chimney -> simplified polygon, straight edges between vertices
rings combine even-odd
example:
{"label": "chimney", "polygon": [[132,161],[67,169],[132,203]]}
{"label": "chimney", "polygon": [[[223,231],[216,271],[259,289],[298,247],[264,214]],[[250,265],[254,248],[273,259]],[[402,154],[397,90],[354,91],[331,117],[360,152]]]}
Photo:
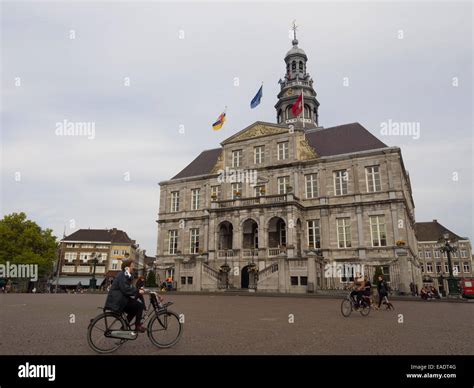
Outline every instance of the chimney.
{"label": "chimney", "polygon": [[437,223],[437,219],[433,219],[433,222],[436,223]]}

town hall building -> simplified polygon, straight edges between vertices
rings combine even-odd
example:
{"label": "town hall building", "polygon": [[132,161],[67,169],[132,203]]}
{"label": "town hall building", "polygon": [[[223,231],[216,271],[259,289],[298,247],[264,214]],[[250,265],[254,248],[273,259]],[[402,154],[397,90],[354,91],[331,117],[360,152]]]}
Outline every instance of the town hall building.
{"label": "town hall building", "polygon": [[[191,163],[169,180],[160,182],[160,196],[156,266],[161,279],[172,276],[177,291],[210,291],[232,289],[248,289],[261,292],[305,293],[328,289],[343,289],[359,271],[372,278],[377,268],[384,273],[393,290],[409,293],[411,283],[421,285],[421,268],[417,256],[417,244],[414,231],[415,219],[410,179],[399,147],[389,147],[356,122],[328,128],[320,126],[318,112],[319,104],[313,82],[307,70],[307,55],[298,45],[295,33],[291,48],[285,56],[286,71],[276,103],[276,123],[255,122],[223,141],[219,147],[201,152]],[[292,106],[303,92],[304,111],[294,118]]]}

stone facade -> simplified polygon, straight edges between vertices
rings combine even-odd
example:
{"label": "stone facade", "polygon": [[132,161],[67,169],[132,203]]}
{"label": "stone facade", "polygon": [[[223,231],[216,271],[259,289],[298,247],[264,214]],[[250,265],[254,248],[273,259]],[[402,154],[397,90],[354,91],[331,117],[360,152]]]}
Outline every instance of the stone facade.
{"label": "stone facade", "polygon": [[[286,56],[287,72],[276,107],[278,124],[256,122],[222,142],[220,149],[205,151],[174,178],[160,183],[156,269],[161,279],[173,275],[177,289],[190,291],[247,288],[259,291],[298,292],[343,288],[359,268],[372,279],[376,266],[381,266],[392,288],[401,292],[408,292],[410,283],[421,285],[421,273],[414,230],[415,218],[410,182],[399,147],[387,147],[358,123],[330,128],[318,127],[318,103],[312,82],[306,72],[306,54],[299,48],[295,37],[292,48]],[[310,114],[305,119],[286,115],[303,90]],[[347,265],[351,272],[340,273],[341,267],[334,264]],[[292,71],[294,59],[301,74]]]}
{"label": "stone facade", "polygon": [[[298,129],[290,131],[282,126],[257,123],[236,136],[223,142],[221,168],[230,172],[238,169],[256,171],[256,183],[242,182],[240,197],[233,196],[232,177],[221,182],[222,174],[212,173],[203,176],[175,179],[160,183],[161,188],[158,233],[157,263],[162,270],[174,268],[178,289],[217,289],[220,267],[226,263],[230,266],[229,281],[232,287],[249,287],[246,271],[249,264],[255,263],[259,270],[256,286],[258,290],[293,292],[305,292],[309,289],[340,288],[344,285],[339,277],[324,277],[324,266],[333,262],[363,264],[370,275],[376,266],[384,266],[394,289],[407,293],[410,282],[420,283],[420,268],[417,258],[417,246],[414,233],[414,206],[411,195],[409,179],[403,165],[400,149],[395,147],[327,157],[308,155],[303,146],[306,132]],[[369,192],[367,167],[378,166],[380,182],[377,192]],[[372,241],[378,237],[371,234],[370,218],[379,216],[379,227],[386,236],[378,247]],[[347,194],[336,195],[335,173],[342,170],[346,171]],[[288,159],[278,160],[277,147],[284,142],[288,143]],[[257,146],[264,146],[265,157],[262,164],[255,164],[254,155]],[[319,226],[319,238],[310,240],[309,221],[316,221]],[[192,190],[199,190],[199,203],[196,210],[192,210]],[[240,166],[233,167],[232,151],[241,151]],[[307,191],[307,177],[310,173],[314,176],[313,193]],[[344,236],[337,228],[345,219],[347,231],[346,241],[342,241]],[[267,127],[267,134],[254,136],[256,125]],[[179,207],[172,209],[173,193],[179,193]],[[219,197],[212,197],[212,187],[220,187]],[[280,177],[287,177],[288,186],[282,186]],[[203,268],[198,280],[195,271],[197,267]],[[255,186],[264,187],[264,191],[255,192]],[[399,248],[396,242],[401,240],[406,244]],[[190,236],[199,235],[197,244]]]}

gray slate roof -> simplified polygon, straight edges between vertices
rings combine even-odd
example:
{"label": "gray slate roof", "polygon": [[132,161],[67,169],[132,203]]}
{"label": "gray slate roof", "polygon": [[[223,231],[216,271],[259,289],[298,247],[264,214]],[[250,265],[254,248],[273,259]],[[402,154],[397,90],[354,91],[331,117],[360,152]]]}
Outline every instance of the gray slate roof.
{"label": "gray slate roof", "polygon": [[80,229],[70,235],[63,238],[63,240],[70,241],[103,242],[134,244],[135,242],[134,240],[130,239],[126,232],[116,229]]}
{"label": "gray slate roof", "polygon": [[[319,156],[330,156],[361,151],[384,148],[389,147],[373,135],[359,123],[351,123],[347,124],[323,129],[309,130],[306,133],[306,138],[310,146],[314,148],[316,152]],[[176,179],[208,174],[212,170],[223,148],[217,148],[204,151],[180,172],[171,179]]]}
{"label": "gray slate roof", "polygon": [[445,227],[441,224],[436,221],[438,220],[434,220],[431,222],[419,222],[415,223],[415,233],[417,237],[417,240],[421,242],[426,241],[438,241],[439,238],[442,237],[445,232],[448,232],[451,240],[467,240],[467,238],[459,236]]}

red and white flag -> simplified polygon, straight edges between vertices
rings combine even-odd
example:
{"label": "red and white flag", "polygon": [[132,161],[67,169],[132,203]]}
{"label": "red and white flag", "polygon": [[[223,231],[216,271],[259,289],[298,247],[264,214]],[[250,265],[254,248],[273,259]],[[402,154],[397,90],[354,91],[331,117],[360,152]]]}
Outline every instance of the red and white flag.
{"label": "red and white flag", "polygon": [[294,117],[297,117],[302,113],[303,109],[303,91],[301,91],[301,94],[296,101],[292,106],[292,112]]}

